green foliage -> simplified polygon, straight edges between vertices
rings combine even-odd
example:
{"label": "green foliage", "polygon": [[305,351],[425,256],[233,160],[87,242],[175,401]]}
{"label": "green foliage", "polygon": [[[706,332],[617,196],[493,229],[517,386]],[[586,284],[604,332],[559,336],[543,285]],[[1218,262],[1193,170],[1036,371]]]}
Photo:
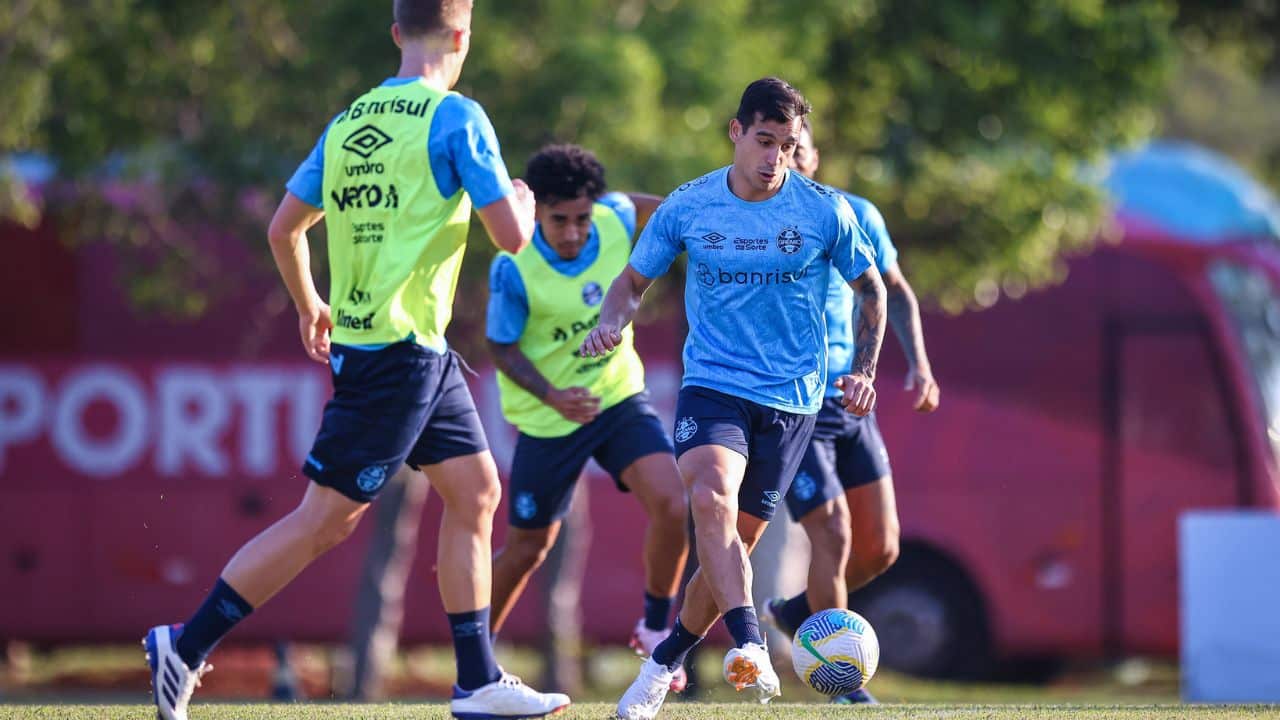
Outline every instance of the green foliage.
{"label": "green foliage", "polygon": [[[999,0],[980,4],[948,0],[820,0],[786,4],[770,0],[547,0],[477,3],[471,56],[458,89],[480,100],[494,120],[511,172],[519,174],[529,153],[548,140],[578,142],[598,152],[615,188],[661,193],[732,158],[725,128],[745,84],[768,73],[788,78],[815,103],[814,127],[824,160],[822,179],[868,197],[883,209],[911,277],[922,292],[954,310],[1050,280],[1060,252],[1091,243],[1102,214],[1098,196],[1080,183],[1080,169],[1106,150],[1151,133],[1174,52],[1175,8],[1165,0],[1106,3],[1101,0]],[[398,55],[388,36],[389,7],[355,0],[328,2],[223,0],[178,4],[149,0],[42,0],[0,9],[0,67],[5,105],[17,111],[0,115],[0,150],[39,150],[55,157],[66,174],[94,188],[105,171],[118,180],[148,182],[147,201],[127,208],[128,223],[107,216],[122,211],[104,203],[83,203],[71,213],[79,235],[106,235],[128,247],[176,247],[174,266],[199,255],[176,228],[202,221],[228,225],[248,242],[259,244],[281,186],[334,114],[355,95],[395,72]],[[143,296],[157,302],[204,291],[177,272],[149,282]],[[491,252],[481,240],[463,272],[479,283]],[[197,313],[205,301],[197,296],[169,304]]]}

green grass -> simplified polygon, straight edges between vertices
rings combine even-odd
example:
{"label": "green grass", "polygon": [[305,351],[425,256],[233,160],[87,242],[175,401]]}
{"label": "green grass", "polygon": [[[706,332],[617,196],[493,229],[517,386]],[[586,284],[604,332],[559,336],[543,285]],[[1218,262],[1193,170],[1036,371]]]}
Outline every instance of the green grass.
{"label": "green grass", "polygon": [[[1133,720],[1149,718],[1280,718],[1280,706],[1178,706],[1178,669],[1172,662],[1134,660],[1116,665],[1095,664],[1069,668],[1042,684],[937,682],[882,671],[872,680],[871,689],[887,705],[857,708],[830,706],[780,665],[784,698],[769,706],[753,705],[719,680],[722,649],[710,648],[699,656],[699,668],[706,685],[703,703],[672,699],[659,716],[660,720],[763,719],[794,720],[841,717],[937,720],[1072,718]],[[455,670],[449,648],[417,648],[398,656],[389,680],[398,703],[351,705],[323,702],[292,704],[241,703],[267,696],[273,667],[268,650],[232,647],[220,650],[213,661],[218,667],[197,694],[190,720],[382,720],[448,718],[448,708],[439,698],[446,696]],[[146,702],[149,679],[138,647],[67,647],[10,656],[8,664],[0,663],[0,704],[0,716],[0,720],[72,719],[115,720],[152,719],[154,711]],[[587,657],[588,689],[574,697],[577,704],[554,720],[612,717],[614,702],[638,669],[638,659],[624,648],[596,648]],[[329,698],[335,662],[330,648],[300,645],[293,650],[294,667],[309,698]],[[507,668],[537,684],[542,662],[535,650],[503,646],[498,653]]]}
{"label": "green grass", "polygon": [[[724,718],[747,720],[824,720],[846,714],[864,718],[892,718],[896,720],[1031,720],[1057,718],[1100,720],[1145,720],[1149,718],[1234,719],[1280,718],[1280,708],[1273,706],[1188,706],[1166,705],[1107,706],[1097,705],[884,705],[877,707],[848,708],[817,704],[781,703],[765,706],[746,703],[714,704],[672,702],[658,715],[661,720],[717,720]],[[449,717],[447,707],[441,704],[330,705],[326,704],[266,705],[213,704],[193,707],[190,720],[424,720]],[[152,707],[137,705],[65,705],[61,706],[0,706],[0,720],[132,720],[151,717]],[[613,704],[591,703],[572,706],[568,711],[555,716],[556,720],[595,720],[613,717]]]}

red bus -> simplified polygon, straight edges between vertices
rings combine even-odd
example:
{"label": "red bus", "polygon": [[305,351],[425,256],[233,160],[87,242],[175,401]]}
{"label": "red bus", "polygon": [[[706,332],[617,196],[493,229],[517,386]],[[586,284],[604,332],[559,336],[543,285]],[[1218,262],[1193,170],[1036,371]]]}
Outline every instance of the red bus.
{"label": "red bus", "polygon": [[[856,604],[878,630],[886,664],[918,673],[959,676],[983,673],[993,660],[1027,657],[1105,657],[1126,654],[1176,655],[1178,647],[1177,516],[1188,509],[1238,507],[1280,510],[1280,219],[1274,199],[1217,157],[1192,147],[1161,143],[1117,158],[1106,185],[1116,199],[1123,239],[1070,261],[1068,279],[1061,285],[958,317],[928,316],[924,322],[931,360],[944,388],[943,406],[934,416],[914,417],[907,405],[882,386],[879,414],[892,458],[902,524],[902,551],[897,566],[863,590]],[[885,352],[880,385],[902,375],[897,353]]]}

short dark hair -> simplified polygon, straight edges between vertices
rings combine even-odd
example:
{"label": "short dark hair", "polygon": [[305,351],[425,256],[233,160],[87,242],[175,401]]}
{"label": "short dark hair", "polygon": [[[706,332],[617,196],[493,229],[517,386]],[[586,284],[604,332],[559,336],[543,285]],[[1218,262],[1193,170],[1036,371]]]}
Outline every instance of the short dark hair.
{"label": "short dark hair", "polygon": [[595,200],[606,192],[605,169],[593,153],[579,146],[570,144],[557,144],[543,147],[529,159],[523,179],[533,192],[537,203],[551,203],[585,196]]}
{"label": "short dark hair", "polygon": [[472,6],[472,0],[394,0],[393,7],[394,22],[400,27],[401,34],[411,37],[420,37],[429,33],[451,29],[461,29],[463,19]]}
{"label": "short dark hair", "polygon": [[744,91],[735,117],[744,128],[750,127],[757,119],[786,123],[793,121],[797,117],[805,117],[811,110],[811,106],[798,90],[780,78],[774,77],[766,77],[751,83]]}

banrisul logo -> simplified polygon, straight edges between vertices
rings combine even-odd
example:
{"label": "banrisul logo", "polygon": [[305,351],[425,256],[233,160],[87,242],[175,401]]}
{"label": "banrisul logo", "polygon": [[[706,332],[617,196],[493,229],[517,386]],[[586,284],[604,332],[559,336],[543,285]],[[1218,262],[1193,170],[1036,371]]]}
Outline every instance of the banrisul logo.
{"label": "banrisul logo", "polygon": [[362,127],[353,132],[343,141],[342,148],[367,159],[375,152],[393,141],[389,135],[375,126],[370,124]]}
{"label": "banrisul logo", "polygon": [[404,97],[398,97],[385,100],[361,100],[352,104],[334,124],[360,119],[367,116],[394,114],[425,118],[431,101],[427,99],[416,102]]}

